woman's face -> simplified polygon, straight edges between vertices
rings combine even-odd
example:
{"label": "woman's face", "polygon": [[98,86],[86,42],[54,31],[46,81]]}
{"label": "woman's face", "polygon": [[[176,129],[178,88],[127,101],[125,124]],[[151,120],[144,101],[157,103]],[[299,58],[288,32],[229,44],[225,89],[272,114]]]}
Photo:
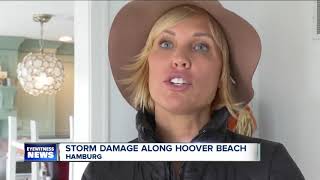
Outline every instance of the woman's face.
{"label": "woman's face", "polygon": [[165,30],[156,38],[148,58],[149,70],[149,89],[151,96],[154,101],[156,109],[161,108],[173,113],[180,114],[187,114],[199,111],[210,106],[215,97],[219,82],[222,63],[221,58],[213,39],[209,24],[209,19],[205,16],[196,15],[192,17],[185,19],[174,26]]}

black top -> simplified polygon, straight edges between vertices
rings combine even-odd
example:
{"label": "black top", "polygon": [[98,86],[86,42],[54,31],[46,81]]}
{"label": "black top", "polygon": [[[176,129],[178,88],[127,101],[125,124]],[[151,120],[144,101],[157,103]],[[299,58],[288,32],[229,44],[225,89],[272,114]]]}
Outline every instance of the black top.
{"label": "black top", "polygon": [[[261,162],[183,162],[179,172],[179,179],[182,180],[305,180],[299,169],[282,144],[257,138],[253,138],[233,133],[227,129],[227,120],[230,115],[225,107],[214,112],[210,120],[199,132],[199,134],[190,142],[223,143],[261,143]],[[108,162],[90,162],[83,175],[82,180],[169,180],[178,180],[175,176],[174,169],[171,162],[117,162],[112,161]],[[138,132],[138,138],[134,139],[131,143],[145,143],[160,142],[155,135],[155,120],[152,114],[146,112],[138,111],[136,118],[136,125]]]}

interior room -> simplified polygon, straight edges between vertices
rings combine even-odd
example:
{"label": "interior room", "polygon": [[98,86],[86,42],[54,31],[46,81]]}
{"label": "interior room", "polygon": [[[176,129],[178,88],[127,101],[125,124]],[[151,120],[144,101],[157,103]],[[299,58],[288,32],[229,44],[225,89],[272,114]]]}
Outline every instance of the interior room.
{"label": "interior room", "polygon": [[[6,179],[6,158],[8,150],[9,133],[15,131],[17,140],[30,139],[31,131],[30,121],[35,120],[37,127],[37,138],[42,139],[70,139],[69,117],[73,117],[74,81],[74,53],[73,30],[73,2],[62,2],[57,4],[48,2],[29,2],[25,3],[21,2],[2,2],[0,7],[1,11],[1,21],[5,23],[0,27],[0,60],[1,72],[0,101],[1,107],[0,114],[0,154],[1,158],[0,179]],[[30,94],[31,91],[26,91],[28,84],[34,83],[27,80],[28,76],[23,76],[24,70],[31,71],[49,72],[47,76],[52,72],[59,76],[63,74],[63,78],[62,82],[55,82],[54,86],[60,85],[59,90],[52,94]],[[17,151],[17,164],[16,169],[17,175],[16,179],[23,179],[30,178],[31,163],[23,162],[21,152]],[[41,45],[43,49],[43,53],[51,54],[63,65],[60,70],[54,59],[48,59],[44,61],[31,56],[40,53]],[[48,21],[43,23],[43,27],[41,29],[41,23],[34,20],[34,17],[42,14],[53,15]],[[8,122],[8,116],[16,117],[16,130],[12,129]],[[28,58],[32,60],[30,63],[19,70],[18,64],[24,62],[28,63]],[[19,73],[25,83],[22,87],[19,77]],[[42,88],[48,91],[50,86]],[[37,64],[37,62],[46,62],[42,64]]]}
{"label": "interior room", "polygon": [[[57,165],[21,163],[21,151],[7,152],[10,145],[9,135],[15,139],[48,140],[52,139],[61,142],[129,142],[137,137],[136,122],[135,123],[136,110],[130,106],[122,96],[113,78],[108,57],[108,35],[114,18],[119,11],[128,1],[2,1],[0,5],[0,147],[0,179],[6,179],[8,172],[8,167],[15,167],[16,171],[10,171],[10,176],[20,180],[33,177],[31,167],[38,169],[37,173],[44,168],[56,170],[60,168],[61,172],[68,175],[68,179],[81,179],[88,162],[75,162]],[[320,1],[221,1],[222,5],[242,16],[255,27],[261,39],[262,47],[261,58],[253,79],[254,97],[250,104],[257,123],[257,128],[254,137],[280,142],[287,148],[288,152],[297,164],[307,180],[316,180],[320,178],[315,169],[320,169],[320,157],[317,152],[320,147],[319,136],[317,132],[320,125],[318,115],[320,103],[319,91],[320,63]],[[60,89],[53,95],[42,94],[34,96],[25,91],[32,89],[24,83],[24,88],[19,81],[18,75],[25,83],[29,79],[23,77],[23,71],[17,67],[29,53],[38,54],[43,44],[43,52],[54,54],[55,58],[60,60],[63,67],[63,83],[58,84],[56,89]],[[49,14],[53,15],[49,21],[43,24],[43,41],[41,41],[41,23],[33,21],[34,14]],[[59,69],[55,78],[59,81],[61,70]],[[13,159],[9,165],[6,162],[9,157]],[[54,67],[60,67],[59,62],[55,61]],[[9,127],[16,127],[12,131]],[[49,90],[45,89],[42,93]]]}

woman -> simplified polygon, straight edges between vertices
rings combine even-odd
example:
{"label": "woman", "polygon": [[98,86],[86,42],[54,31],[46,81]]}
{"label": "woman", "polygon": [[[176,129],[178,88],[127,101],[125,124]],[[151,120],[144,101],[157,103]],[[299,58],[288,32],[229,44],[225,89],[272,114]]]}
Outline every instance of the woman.
{"label": "woman", "polygon": [[[249,137],[255,127],[254,121],[241,121],[246,118],[239,118],[248,102],[252,99],[253,93],[251,81],[253,73],[260,57],[261,46],[259,37],[253,27],[240,17],[225,9],[216,1],[178,1],[133,1],[124,6],[117,15],[113,23],[109,38],[109,57],[114,78],[122,94],[131,105],[138,110],[136,118],[138,138],[130,142],[164,142],[251,143],[261,143],[261,162],[95,162],[89,164],[82,179],[103,179],[169,180],[173,179],[186,180],[207,180],[211,179],[236,180],[252,179],[263,180],[303,180],[303,176],[283,145],[279,143]],[[231,116],[238,118],[235,134],[227,129],[227,119]]]}

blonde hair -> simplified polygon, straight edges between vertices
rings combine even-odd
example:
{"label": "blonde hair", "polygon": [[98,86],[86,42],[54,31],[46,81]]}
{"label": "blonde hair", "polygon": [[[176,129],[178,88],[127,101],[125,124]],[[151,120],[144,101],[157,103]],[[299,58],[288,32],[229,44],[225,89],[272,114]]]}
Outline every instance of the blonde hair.
{"label": "blonde hair", "polygon": [[223,31],[220,26],[213,17],[204,10],[195,6],[185,5],[176,7],[168,11],[157,20],[152,28],[146,41],[146,43],[140,54],[135,57],[133,63],[123,68],[124,70],[133,72],[131,77],[121,80],[120,82],[126,85],[129,91],[132,92],[130,99],[136,109],[145,110],[149,112],[154,112],[154,103],[151,97],[148,86],[148,73],[149,75],[148,58],[149,54],[153,46],[155,40],[160,34],[164,30],[187,18],[197,15],[202,15],[207,16],[210,21],[211,32],[214,38],[215,43],[220,51],[223,63],[222,62],[221,81],[221,88],[218,89],[216,98],[212,101],[212,110],[219,109],[225,106],[233,117],[238,119],[235,132],[244,135],[251,136],[254,129],[254,124],[248,113],[241,103],[235,103],[230,90],[232,83],[230,74],[229,59],[229,50],[226,38]]}

